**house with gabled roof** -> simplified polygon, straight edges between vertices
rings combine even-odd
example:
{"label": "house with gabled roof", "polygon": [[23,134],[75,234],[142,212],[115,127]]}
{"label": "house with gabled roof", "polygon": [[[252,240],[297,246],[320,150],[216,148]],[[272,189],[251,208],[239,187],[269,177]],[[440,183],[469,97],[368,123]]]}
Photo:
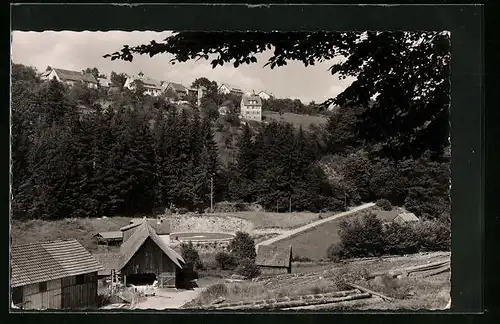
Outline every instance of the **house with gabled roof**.
{"label": "house with gabled roof", "polygon": [[165,81],[164,83],[163,81],[162,87],[164,91],[168,91],[170,90],[174,92],[178,97],[178,98],[182,100],[184,98],[189,94],[189,89],[180,83],[170,82]]}
{"label": "house with gabled roof", "polygon": [[243,119],[249,120],[262,121],[262,99],[258,95],[252,94],[250,95],[246,95],[242,96],[240,110],[240,114]]}
{"label": "house with gabled roof", "polygon": [[85,85],[89,88],[94,88],[95,90],[98,86],[98,81],[94,75],[88,73],[84,73],[80,71],[75,71],[56,68],[52,68],[51,70],[45,72],[41,75],[42,80],[51,80],[55,78],[58,81],[66,84],[72,86],[79,82],[83,83]]}
{"label": "house with gabled roof", "polygon": [[11,292],[12,304],[23,309],[91,309],[97,307],[98,272],[105,269],[77,240],[73,240],[44,242],[19,245],[11,247]]}
{"label": "house with gabled roof", "polygon": [[263,91],[258,92],[257,94],[261,99],[266,100],[270,99],[272,96],[272,95],[262,90]]}
{"label": "house with gabled roof", "polygon": [[163,91],[162,87],[161,82],[151,78],[144,75],[141,71],[137,76],[127,77],[125,82],[124,87],[134,91],[139,83],[143,86],[144,90],[144,94],[150,95],[155,97],[160,96]]}
{"label": "house with gabled roof", "polygon": [[223,94],[230,94],[243,95],[244,93],[241,89],[230,85],[226,83],[224,83],[220,85],[218,91]]}

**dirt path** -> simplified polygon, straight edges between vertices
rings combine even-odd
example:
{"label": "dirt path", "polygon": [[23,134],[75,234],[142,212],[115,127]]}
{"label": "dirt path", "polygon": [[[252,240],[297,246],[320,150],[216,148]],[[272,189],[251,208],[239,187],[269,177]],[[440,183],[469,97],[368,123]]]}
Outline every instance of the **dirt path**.
{"label": "dirt path", "polygon": [[310,229],[338,218],[344,217],[369,208],[370,208],[376,205],[373,203],[368,203],[355,207],[351,210],[334,215],[324,219],[320,220],[314,222],[297,228],[292,230],[286,231],[280,235],[256,244],[256,249],[261,245],[270,245],[277,242],[288,238],[299,233]]}
{"label": "dirt path", "polygon": [[158,310],[169,309],[176,309],[180,308],[185,304],[196,298],[205,288],[196,288],[193,290],[184,290],[180,291],[170,290],[158,290],[155,296],[148,296],[147,299],[135,305],[134,309],[154,309]]}

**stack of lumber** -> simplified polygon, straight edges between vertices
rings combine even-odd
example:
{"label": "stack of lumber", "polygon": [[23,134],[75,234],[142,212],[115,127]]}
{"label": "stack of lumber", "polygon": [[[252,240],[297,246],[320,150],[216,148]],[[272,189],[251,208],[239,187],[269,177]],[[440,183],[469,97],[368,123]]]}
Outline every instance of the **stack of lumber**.
{"label": "stack of lumber", "polygon": [[398,269],[391,271],[387,272],[373,273],[367,279],[372,279],[376,277],[383,276],[389,276],[394,278],[400,276],[407,276],[427,277],[439,274],[445,272],[450,271],[451,267],[451,259],[446,259],[440,261],[431,263],[402,269]]}
{"label": "stack of lumber", "polygon": [[207,307],[208,309],[223,310],[246,310],[269,309],[280,309],[296,307],[329,304],[372,297],[371,293],[362,292],[357,289],[321,294],[297,296],[272,299],[261,300],[250,302],[241,302],[227,303],[213,304]]}

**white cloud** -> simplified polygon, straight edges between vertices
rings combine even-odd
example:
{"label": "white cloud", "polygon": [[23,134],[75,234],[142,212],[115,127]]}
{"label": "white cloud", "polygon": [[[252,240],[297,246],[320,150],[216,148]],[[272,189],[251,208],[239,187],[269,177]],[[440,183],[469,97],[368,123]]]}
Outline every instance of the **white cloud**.
{"label": "white cloud", "polygon": [[235,68],[231,65],[226,65],[212,69],[209,61],[201,60],[197,62],[193,61],[174,65],[170,64],[171,55],[158,55],[152,58],[146,55],[135,57],[133,62],[105,59],[102,55],[120,50],[124,44],[133,45],[148,43],[152,40],[160,41],[169,36],[171,32],[155,32],[151,31],[139,32],[123,32],[119,31],[99,32],[72,32],[68,31],[58,32],[49,31],[45,32],[23,32],[13,31],[12,36],[12,46],[11,50],[13,62],[34,66],[42,72],[48,65],[61,68],[79,70],[89,67],[96,67],[102,72],[108,74],[112,71],[130,74],[136,74],[140,71],[154,79],[178,82],[188,85],[198,77],[206,77],[219,83],[227,83],[241,88],[245,91],[254,91],[264,90],[273,93],[278,97],[298,98],[305,102],[314,101],[319,102],[341,92],[352,80],[339,80],[326,71],[334,62],[325,62],[306,68],[299,62],[289,62],[287,66],[272,69],[263,67],[271,53],[263,53],[258,58],[258,63]]}

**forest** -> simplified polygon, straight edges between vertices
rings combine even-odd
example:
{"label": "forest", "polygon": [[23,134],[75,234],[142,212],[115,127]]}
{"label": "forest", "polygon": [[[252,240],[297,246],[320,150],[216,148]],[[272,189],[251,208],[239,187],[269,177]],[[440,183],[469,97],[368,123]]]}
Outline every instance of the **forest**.
{"label": "forest", "polygon": [[[347,205],[387,198],[393,205],[403,206],[423,218],[449,221],[450,203],[449,199],[450,165],[449,149],[435,148],[431,145],[414,155],[401,155],[385,150],[379,143],[360,137],[356,127],[367,107],[353,108],[345,106],[331,116],[326,127],[296,128],[284,122],[256,123],[241,123],[235,115],[219,116],[207,112],[203,103],[199,110],[193,105],[176,106],[161,99],[123,89],[110,95],[106,91],[87,89],[81,84],[70,88],[54,80],[42,82],[34,68],[14,63],[12,70],[12,214],[15,219],[58,219],[68,217],[87,217],[143,215],[151,214],[152,210],[173,205],[191,211],[203,211],[210,206],[211,184],[213,179],[214,202],[235,201],[261,204],[266,210],[315,212],[343,210]],[[216,140],[216,133],[227,131],[221,124],[229,123],[238,129],[234,157],[223,164],[221,153],[227,145]]]}

